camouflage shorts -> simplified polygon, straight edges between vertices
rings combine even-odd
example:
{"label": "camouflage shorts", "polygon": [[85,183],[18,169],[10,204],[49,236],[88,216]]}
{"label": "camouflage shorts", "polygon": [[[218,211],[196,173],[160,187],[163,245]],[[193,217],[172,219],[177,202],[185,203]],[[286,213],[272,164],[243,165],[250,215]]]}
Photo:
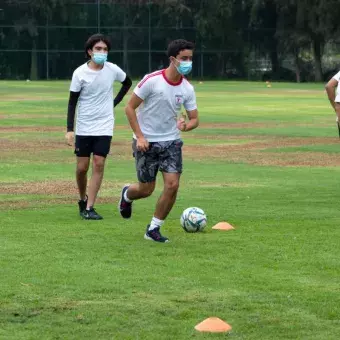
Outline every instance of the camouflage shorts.
{"label": "camouflage shorts", "polygon": [[138,151],[136,145],[136,140],[133,140],[132,148],[136,163],[136,169],[139,182],[144,183],[155,182],[158,171],[170,173],[182,173],[182,149],[183,143],[181,139],[178,139],[173,141],[159,142],[151,142],[149,149],[145,152]]}

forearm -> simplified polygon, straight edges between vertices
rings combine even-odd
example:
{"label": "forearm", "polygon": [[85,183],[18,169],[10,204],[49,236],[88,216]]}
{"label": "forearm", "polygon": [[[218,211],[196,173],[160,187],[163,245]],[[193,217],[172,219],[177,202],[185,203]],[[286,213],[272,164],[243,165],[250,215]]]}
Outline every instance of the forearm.
{"label": "forearm", "polygon": [[131,79],[128,77],[126,77],[126,78],[122,84],[122,86],[115,99],[114,100],[114,107],[116,107],[123,99],[128,92],[131,87],[132,83]]}
{"label": "forearm", "polygon": [[329,101],[334,110],[336,110],[335,99],[335,89],[333,88],[326,87],[326,90]]}
{"label": "forearm", "polygon": [[132,130],[138,139],[139,138],[144,137],[139,125],[138,122],[135,109],[129,106],[127,106],[125,110],[125,112]]}
{"label": "forearm", "polygon": [[199,123],[199,119],[197,118],[193,118],[191,119],[190,119],[186,125],[185,132],[190,131],[198,127]]}
{"label": "forearm", "polygon": [[334,104],[336,114],[340,122],[340,103],[335,103],[335,106]]}
{"label": "forearm", "polygon": [[76,92],[70,92],[69,102],[68,104],[67,123],[67,132],[74,131],[74,121],[76,109],[77,104],[80,93]]}

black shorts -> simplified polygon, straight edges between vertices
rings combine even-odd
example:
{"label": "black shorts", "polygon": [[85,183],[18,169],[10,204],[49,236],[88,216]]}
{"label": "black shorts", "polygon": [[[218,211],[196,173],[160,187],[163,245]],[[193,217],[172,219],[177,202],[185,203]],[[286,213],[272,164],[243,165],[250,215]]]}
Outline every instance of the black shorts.
{"label": "black shorts", "polygon": [[112,137],[110,136],[82,136],[76,135],[75,142],[75,149],[74,153],[79,157],[90,157],[91,154],[101,156],[105,158],[109,154]]}
{"label": "black shorts", "polygon": [[138,181],[142,183],[147,183],[154,182],[156,179],[158,171],[169,173],[182,173],[182,148],[183,144],[182,140],[178,139],[177,140],[162,142],[150,142],[150,148],[145,152],[138,151],[136,145],[136,140],[133,140],[132,148],[136,163],[136,169]]}

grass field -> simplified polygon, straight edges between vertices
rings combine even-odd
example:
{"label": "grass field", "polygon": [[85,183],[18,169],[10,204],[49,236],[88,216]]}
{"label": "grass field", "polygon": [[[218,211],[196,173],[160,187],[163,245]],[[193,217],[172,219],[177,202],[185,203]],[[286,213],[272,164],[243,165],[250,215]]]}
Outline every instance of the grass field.
{"label": "grass field", "polygon": [[[321,84],[274,84],[270,89],[263,83],[219,82],[195,83],[202,124],[197,130],[184,135],[184,172],[177,202],[162,231],[172,242],[168,244],[154,244],[143,239],[145,227],[152,217],[154,206],[161,190],[161,182],[152,198],[135,203],[132,220],[121,220],[116,208],[121,185],[136,180],[130,146],[131,135],[121,104],[116,113],[116,129],[97,208],[104,217],[103,221],[81,221],[77,211],[77,193],[74,180],[75,158],[64,140],[68,89],[68,82],[0,82],[0,199],[1,220],[0,269],[0,339],[259,339],[263,340],[286,339],[326,340],[339,339],[340,329],[340,208],[340,148],[335,121]],[[178,224],[181,211],[190,206],[199,206],[207,212],[209,223],[204,233],[186,234]],[[199,334],[193,326],[210,316],[217,316],[233,326],[231,334]],[[229,232],[212,231],[211,226],[224,219],[237,229]]]}

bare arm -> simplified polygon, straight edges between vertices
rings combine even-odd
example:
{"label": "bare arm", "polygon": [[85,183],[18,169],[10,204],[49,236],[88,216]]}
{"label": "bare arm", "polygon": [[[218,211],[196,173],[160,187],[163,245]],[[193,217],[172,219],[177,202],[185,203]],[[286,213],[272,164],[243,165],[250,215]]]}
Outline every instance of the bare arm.
{"label": "bare arm", "polygon": [[133,93],[125,109],[125,112],[127,116],[130,125],[137,138],[144,137],[137,120],[136,109],[142,104],[143,100]]}
{"label": "bare arm", "polygon": [[136,109],[142,104],[143,100],[140,98],[134,93],[133,93],[125,109],[125,112],[128,119],[130,125],[137,139],[137,149],[140,151],[147,151],[149,147],[149,143],[146,140],[141,130],[138,122],[136,113]]}
{"label": "bare arm", "polygon": [[199,124],[198,111],[196,108],[195,110],[189,111],[187,111],[187,116],[188,114],[189,121],[186,125],[186,127],[185,131],[190,131],[198,127]]}
{"label": "bare arm", "polygon": [[179,130],[187,132],[192,130],[198,127],[199,123],[198,113],[197,109],[190,111],[186,111],[188,116],[189,120],[186,124],[185,119],[183,116],[178,122],[178,126]]}
{"label": "bare arm", "polygon": [[325,88],[328,96],[329,102],[330,100],[331,105],[336,112],[335,95],[335,90],[338,85],[338,81],[336,79],[332,78],[326,85]]}

